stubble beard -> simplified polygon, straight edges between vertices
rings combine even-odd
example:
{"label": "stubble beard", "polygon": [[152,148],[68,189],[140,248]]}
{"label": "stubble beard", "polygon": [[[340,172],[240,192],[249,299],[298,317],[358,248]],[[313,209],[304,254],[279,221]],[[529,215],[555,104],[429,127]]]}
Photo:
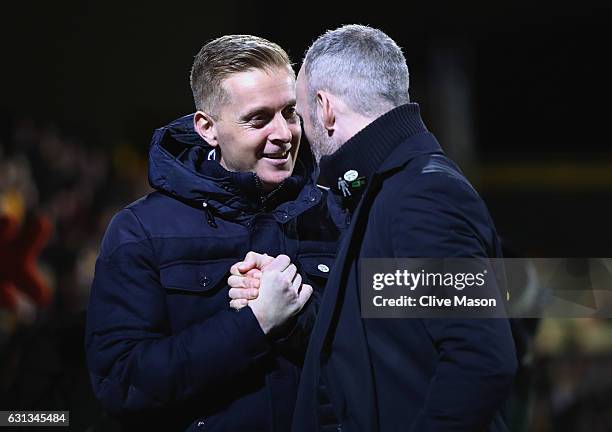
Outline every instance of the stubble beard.
{"label": "stubble beard", "polygon": [[313,142],[311,142],[311,149],[317,163],[318,165],[322,157],[333,154],[341,146],[333,138],[329,136],[325,128],[318,126],[320,127],[316,127],[314,131]]}

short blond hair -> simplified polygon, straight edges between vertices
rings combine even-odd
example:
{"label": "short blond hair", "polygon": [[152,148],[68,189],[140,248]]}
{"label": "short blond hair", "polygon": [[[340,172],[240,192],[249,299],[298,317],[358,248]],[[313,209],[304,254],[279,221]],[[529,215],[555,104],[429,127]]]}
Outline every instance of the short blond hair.
{"label": "short blond hair", "polygon": [[210,41],[204,45],[195,57],[190,76],[190,81],[196,109],[211,113],[216,112],[220,106],[228,101],[228,96],[222,86],[222,81],[233,73],[243,72],[252,69],[261,69],[268,70],[280,67],[287,67],[295,77],[291,62],[287,53],[278,45],[263,38],[250,35],[226,35]]}

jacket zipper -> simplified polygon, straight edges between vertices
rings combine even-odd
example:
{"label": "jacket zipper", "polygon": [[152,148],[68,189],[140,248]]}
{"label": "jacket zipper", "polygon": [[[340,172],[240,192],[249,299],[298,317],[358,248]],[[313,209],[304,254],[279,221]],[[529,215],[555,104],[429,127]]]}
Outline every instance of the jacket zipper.
{"label": "jacket zipper", "polygon": [[267,194],[266,194],[260,179],[256,173],[252,173],[257,190],[258,189],[260,196],[260,205],[264,210],[267,203],[276,195],[277,195],[280,190],[284,187],[285,183],[284,181],[280,183],[277,187]]}
{"label": "jacket zipper", "polygon": [[202,206],[206,215],[208,225],[214,228],[217,228],[217,226],[212,210],[210,209],[206,200],[202,201]]}

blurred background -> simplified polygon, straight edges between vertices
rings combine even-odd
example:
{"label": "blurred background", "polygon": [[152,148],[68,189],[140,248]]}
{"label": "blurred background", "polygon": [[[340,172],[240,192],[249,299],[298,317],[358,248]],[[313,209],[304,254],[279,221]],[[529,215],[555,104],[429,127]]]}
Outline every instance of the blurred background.
{"label": "blurred background", "polygon": [[[194,55],[207,40],[229,33],[255,34],[275,41],[286,49],[298,67],[304,50],[320,33],[347,23],[369,24],[388,33],[403,48],[411,73],[411,99],[420,104],[426,124],[479,190],[490,209],[509,257],[611,257],[612,148],[607,128],[612,124],[611,7],[604,1],[537,3],[524,1],[462,2],[408,2],[401,5],[375,1],[367,6],[289,2],[128,2],[77,0],[45,2],[35,0],[3,6],[0,115],[0,409],[71,410],[71,430],[113,431],[116,424],[101,411],[93,398],[85,368],[83,344],[84,313],[99,243],[112,214],[149,190],[146,179],[148,142],[154,129],[194,110],[188,78]],[[607,319],[532,319],[515,322],[522,367],[507,413],[513,431],[612,431],[612,325]]]}

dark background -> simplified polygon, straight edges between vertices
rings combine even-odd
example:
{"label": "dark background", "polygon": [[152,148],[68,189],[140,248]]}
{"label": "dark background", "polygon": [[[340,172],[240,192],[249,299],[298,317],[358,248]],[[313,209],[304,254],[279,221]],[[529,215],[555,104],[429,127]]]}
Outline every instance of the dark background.
{"label": "dark background", "polygon": [[[586,1],[543,3],[520,1],[462,2],[372,2],[365,4],[278,2],[111,2],[70,0],[59,2],[18,2],[2,5],[0,86],[0,181],[5,176],[0,193],[16,187],[24,197],[20,219],[26,221],[35,213],[50,218],[54,230],[40,258],[41,271],[55,293],[52,307],[1,314],[4,365],[3,400],[19,400],[22,408],[36,406],[61,407],[88,399],[80,348],[80,312],[84,309],[100,237],[112,213],[146,192],[146,151],[153,129],[194,110],[188,78],[194,55],[206,41],[223,34],[246,33],[265,37],[284,46],[298,67],[304,50],[320,33],[347,23],[369,24],[386,32],[403,48],[411,73],[411,98],[421,105],[425,122],[450,155],[458,161],[487,202],[502,238],[515,255],[536,257],[612,257],[611,234],[612,154],[608,129],[612,122],[611,47],[612,6],[607,2]],[[579,384],[595,373],[608,383],[611,368],[612,334],[609,321],[560,320],[533,325],[536,374],[547,378],[535,383],[535,399],[521,398],[528,408],[529,430],[598,430],[612,430],[601,415],[609,410],[589,401],[592,411],[567,417],[567,405],[555,399],[555,380],[561,380],[579,402]],[[41,358],[57,358],[50,372],[37,369]],[[32,385],[38,373],[48,386]],[[22,167],[9,176],[9,166]]]}
{"label": "dark background", "polygon": [[[218,2],[214,3],[102,2],[69,0],[62,2],[17,2],[4,17],[2,29],[3,51],[1,111],[5,121],[21,116],[62,125],[67,131],[87,137],[87,143],[108,147],[125,140],[144,156],[152,129],[193,110],[188,78],[193,57],[205,41],[226,33],[253,33],[273,40],[284,46],[298,65],[305,48],[321,32],[345,23],[359,22],[384,29],[403,48],[411,70],[411,96],[422,106],[427,124],[445,146],[452,146],[455,131],[444,117],[453,117],[468,125],[469,158],[458,157],[489,203],[502,235],[513,239],[519,249],[542,256],[608,256],[607,236],[601,235],[611,215],[606,197],[612,183],[612,170],[607,129],[612,122],[610,71],[610,7],[604,2],[533,3],[524,1],[464,2],[409,2],[400,6],[379,2],[362,6],[354,5],[283,2]],[[458,73],[469,100],[452,105],[453,90],[443,89]],[[587,181],[572,181],[590,168],[611,172]],[[551,180],[547,172],[563,162],[572,163]],[[511,165],[502,175],[494,168],[505,162]],[[541,241],[532,241],[535,232]]]}

